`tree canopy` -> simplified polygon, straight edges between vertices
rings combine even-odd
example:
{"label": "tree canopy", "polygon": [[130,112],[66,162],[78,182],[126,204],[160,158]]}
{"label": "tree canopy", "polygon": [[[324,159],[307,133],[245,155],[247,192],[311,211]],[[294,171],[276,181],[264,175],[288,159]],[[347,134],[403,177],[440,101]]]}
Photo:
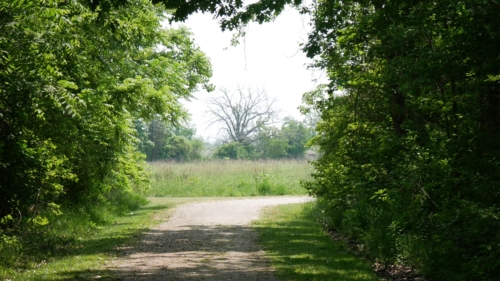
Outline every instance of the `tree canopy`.
{"label": "tree canopy", "polygon": [[159,118],[156,118],[146,123],[143,119],[135,120],[134,123],[139,136],[139,144],[138,142],[139,151],[145,155],[147,161],[156,161],[160,160],[169,161],[190,161],[202,159],[203,145],[203,141],[195,136],[196,130],[192,125],[185,123],[179,123],[175,125]]}
{"label": "tree canopy", "polygon": [[285,158],[294,159],[301,159],[305,157],[305,153],[308,148],[308,143],[312,137],[312,128],[308,127],[305,123],[294,119],[290,117],[286,117],[283,121],[281,127],[271,126],[259,126],[255,134],[251,143],[244,143],[235,141],[228,139],[217,148],[213,153],[213,157],[222,159],[226,158],[233,159],[281,159]]}
{"label": "tree canopy", "polygon": [[83,1],[0,1],[0,175],[0,216],[3,229],[25,224],[30,225],[45,224],[44,212],[58,212],[60,205],[105,201],[110,192],[134,192],[148,186],[141,162],[143,158],[136,150],[137,136],[133,121],[140,118],[148,120],[158,117],[169,122],[175,122],[187,116],[178,99],[190,97],[192,92],[202,86],[210,89],[211,65],[203,53],[195,46],[187,29],[162,29],[160,22],[166,16],[166,10],[146,0],[133,0],[109,10],[105,17],[99,16],[100,9],[93,10]]}
{"label": "tree canopy", "polygon": [[371,255],[385,262],[403,261],[415,266],[433,280],[494,280],[499,273],[500,249],[496,246],[500,240],[499,206],[500,106],[500,86],[495,77],[500,73],[500,6],[494,1],[320,1],[311,6],[313,29],[303,50],[311,57],[317,58],[315,65],[327,71],[330,83],[317,91],[306,94],[303,100],[321,114],[314,143],[321,147],[322,156],[315,164],[314,180],[307,183],[307,188],[325,202],[331,216],[332,226],[357,238],[368,247]]}

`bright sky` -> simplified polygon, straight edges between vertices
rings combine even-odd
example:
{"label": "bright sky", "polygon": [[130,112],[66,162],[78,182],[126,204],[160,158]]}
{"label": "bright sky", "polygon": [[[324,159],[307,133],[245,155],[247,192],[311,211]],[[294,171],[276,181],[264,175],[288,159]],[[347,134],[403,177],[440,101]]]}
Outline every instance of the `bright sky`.
{"label": "bright sky", "polygon": [[[229,45],[233,34],[229,32],[222,32],[216,20],[209,14],[196,14],[190,17],[183,25],[187,26],[194,34],[194,41],[211,60],[213,71],[212,84],[219,88],[235,89],[239,86],[245,88],[250,87],[260,89],[264,88],[270,98],[275,98],[281,111],[281,117],[292,116],[301,121],[303,118],[297,108],[301,103],[302,94],[315,88],[317,83],[312,80],[323,77],[322,72],[307,70],[307,64],[311,62],[300,49],[299,43],[306,41],[309,28],[307,19],[292,8],[288,8],[273,22],[261,25],[255,24],[249,24],[245,41],[240,40],[240,45],[233,47]],[[191,123],[195,124],[197,128],[197,134],[210,141],[215,141],[219,128],[215,125],[209,126],[210,115],[206,113],[206,105],[205,100],[209,97],[219,94],[217,89],[210,94],[203,90],[195,94],[196,100],[184,103],[192,117]]]}

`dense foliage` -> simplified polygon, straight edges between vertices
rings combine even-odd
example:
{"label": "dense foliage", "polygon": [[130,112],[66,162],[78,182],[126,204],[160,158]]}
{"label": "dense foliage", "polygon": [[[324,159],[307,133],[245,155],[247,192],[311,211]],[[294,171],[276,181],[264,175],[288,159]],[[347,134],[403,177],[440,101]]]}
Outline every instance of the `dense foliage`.
{"label": "dense foliage", "polygon": [[179,123],[175,125],[167,121],[156,118],[150,122],[146,122],[141,119],[134,121],[139,137],[139,150],[145,155],[147,161],[167,160],[178,161],[190,161],[202,159],[203,145],[203,141],[195,136],[196,131],[194,127],[188,124],[183,124]]}
{"label": "dense foliage", "polygon": [[231,159],[235,160],[242,159],[248,159],[250,158],[249,153],[249,146],[245,146],[244,144],[237,142],[227,142],[229,143],[224,143],[217,147],[214,152],[213,151],[212,157],[218,159]]}
{"label": "dense foliage", "polygon": [[313,30],[304,49],[312,57],[317,57],[317,66],[327,70],[331,82],[329,86],[306,95],[304,100],[322,114],[315,143],[321,147],[323,155],[315,164],[314,179],[305,186],[322,201],[330,212],[333,226],[359,239],[373,256],[388,262],[402,261],[415,266],[433,280],[496,280],[500,274],[500,106],[500,85],[495,77],[500,73],[500,7],[495,1],[321,1],[313,7]]}
{"label": "dense foliage", "polygon": [[[369,254],[385,262],[404,262],[414,266],[433,280],[496,280],[500,274],[500,83],[500,5],[494,0],[446,0],[434,1],[402,0],[321,0],[299,8],[311,16],[313,29],[303,50],[328,74],[331,83],[305,95],[305,103],[320,114],[315,141],[323,154],[315,164],[314,179],[305,185],[324,205],[331,218],[331,225],[361,241]],[[0,5],[0,216],[4,225],[12,226],[22,221],[38,224],[45,223],[42,210],[55,210],[62,199],[72,202],[99,199],[117,187],[140,186],[141,179],[133,147],[132,120],[152,118],[154,113],[167,114],[167,119],[174,120],[183,115],[176,98],[187,95],[209,72],[208,63],[193,47],[183,31],[158,32],[159,9],[146,0],[94,0],[68,1],[2,1]],[[300,6],[301,0],[260,0],[244,8],[242,0],[189,1],[152,0],[174,10],[172,19],[182,19],[196,11],[210,12],[220,18],[222,29],[233,29],[253,20],[260,22],[271,20],[289,4]],[[155,48],[159,42],[166,46],[165,52]]]}
{"label": "dense foliage", "polygon": [[49,0],[45,1],[4,1],[0,2],[0,250],[5,241],[10,242],[16,234],[29,235],[29,230],[49,224],[48,218],[65,206],[115,202],[116,209],[126,207],[125,198],[139,200],[136,194],[146,187],[147,179],[142,167],[143,156],[136,150],[137,136],[133,120],[159,118],[171,122],[182,119],[185,114],[178,100],[189,97],[201,84],[206,86],[211,72],[210,62],[193,43],[186,29],[162,29],[160,22],[166,12],[161,7],[152,5],[149,0],[133,0],[104,14],[93,11],[82,1]]}
{"label": "dense foliage", "polygon": [[256,134],[252,136],[252,143],[230,141],[219,146],[213,153],[213,158],[224,159],[281,159],[285,158],[300,159],[305,157],[307,146],[313,135],[311,129],[303,122],[294,119],[290,117],[286,117],[283,121],[281,128],[273,126],[262,126],[256,129]]}
{"label": "dense foliage", "polygon": [[305,122],[299,121],[291,117],[286,117],[283,121],[283,123],[280,128],[276,127],[270,127],[262,128],[257,136],[257,140],[255,144],[254,152],[255,158],[266,159],[292,158],[297,159],[304,158],[306,151],[308,148],[307,144],[313,136],[311,128],[306,125]]}

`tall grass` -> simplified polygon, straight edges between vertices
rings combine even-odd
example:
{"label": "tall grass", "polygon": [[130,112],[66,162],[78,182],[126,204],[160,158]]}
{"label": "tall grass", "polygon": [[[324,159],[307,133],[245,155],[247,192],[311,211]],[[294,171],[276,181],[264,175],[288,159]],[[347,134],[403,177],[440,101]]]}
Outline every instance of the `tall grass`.
{"label": "tall grass", "polygon": [[155,162],[149,163],[151,174],[151,189],[148,195],[160,197],[167,196],[183,197],[194,196],[247,196],[270,195],[299,195],[306,194],[306,190],[300,185],[300,181],[309,179],[313,167],[305,160],[273,160],[259,161],[237,160],[214,160],[212,161],[184,163],[166,162]]}
{"label": "tall grass", "polygon": [[[77,259],[82,256],[93,256],[94,267],[100,259],[105,258],[106,252],[111,250],[115,244],[124,243],[119,238],[105,235],[100,228],[113,226],[113,220],[128,220],[128,215],[120,216],[106,206],[99,204],[95,206],[81,206],[63,209],[63,214],[59,216],[49,216],[47,221],[51,224],[29,228],[24,228],[20,231],[11,233],[8,237],[13,241],[0,241],[0,280],[36,280],[51,273],[46,270],[48,263],[51,271],[61,271],[77,268],[75,264],[81,263]],[[119,235],[130,235],[134,232],[127,233],[122,229]],[[107,245],[108,241],[113,241],[111,245]],[[49,280],[57,280],[52,276]],[[55,269],[54,264],[60,265]]]}
{"label": "tall grass", "polygon": [[103,200],[83,203],[79,205],[66,205],[57,211],[41,213],[40,220],[35,223],[28,223],[22,220],[17,221],[16,224],[8,224],[0,225],[0,280],[7,279],[3,277],[11,274],[16,271],[24,271],[37,268],[48,261],[69,255],[79,250],[84,240],[95,235],[101,227],[109,224],[128,213],[148,203],[147,199],[141,195],[130,192],[124,192],[120,189],[106,193],[107,201]]}

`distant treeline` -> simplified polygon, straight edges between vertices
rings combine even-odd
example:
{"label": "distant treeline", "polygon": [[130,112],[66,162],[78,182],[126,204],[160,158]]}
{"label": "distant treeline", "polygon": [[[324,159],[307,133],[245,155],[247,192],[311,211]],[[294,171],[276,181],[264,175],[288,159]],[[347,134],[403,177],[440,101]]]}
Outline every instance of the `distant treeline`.
{"label": "distant treeline", "polygon": [[224,159],[281,159],[286,158],[299,159],[304,158],[308,148],[307,144],[314,135],[314,128],[310,127],[305,123],[291,118],[285,118],[281,128],[270,126],[260,128],[257,134],[253,137],[251,142],[227,142],[220,145],[213,153],[213,158]]}
{"label": "distant treeline", "polygon": [[249,142],[240,142],[227,140],[219,140],[215,143],[207,143],[195,135],[196,131],[193,126],[185,123],[173,125],[167,121],[156,119],[145,123],[142,119],[134,121],[139,138],[138,147],[141,152],[145,154],[147,161],[174,161],[185,162],[206,159],[279,159],[290,158],[297,159],[304,158],[307,148],[307,144],[314,135],[314,128],[301,121],[288,117],[284,119],[281,127],[269,126],[260,126]]}

